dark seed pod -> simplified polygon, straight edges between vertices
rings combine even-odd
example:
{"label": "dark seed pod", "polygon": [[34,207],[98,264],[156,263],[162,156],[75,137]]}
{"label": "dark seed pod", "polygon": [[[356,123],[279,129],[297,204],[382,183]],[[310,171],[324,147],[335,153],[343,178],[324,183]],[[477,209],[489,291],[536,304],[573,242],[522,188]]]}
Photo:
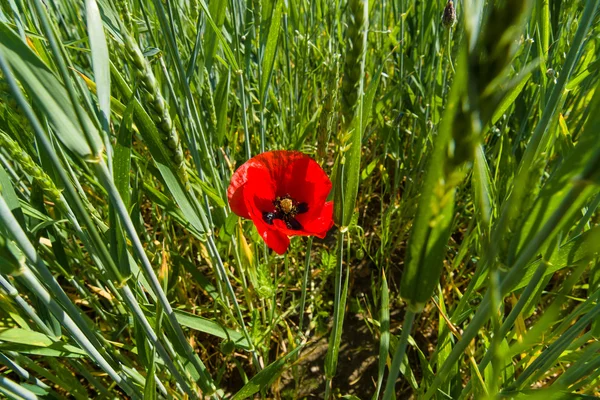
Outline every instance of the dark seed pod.
{"label": "dark seed pod", "polygon": [[272,225],[274,220],[276,216],[276,214],[272,212],[263,212],[262,217],[263,215],[263,219],[267,224]]}
{"label": "dark seed pod", "polygon": [[456,11],[452,0],[448,0],[447,4],[444,10],[442,18],[442,22],[445,27],[449,29],[449,28],[453,27],[456,22]]}

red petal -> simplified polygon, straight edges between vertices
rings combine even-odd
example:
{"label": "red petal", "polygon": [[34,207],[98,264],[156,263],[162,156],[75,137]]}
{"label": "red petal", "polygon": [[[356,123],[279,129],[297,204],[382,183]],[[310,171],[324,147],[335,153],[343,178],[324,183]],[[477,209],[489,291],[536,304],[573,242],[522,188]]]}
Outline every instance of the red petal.
{"label": "red petal", "polygon": [[331,229],[334,223],[333,220],[333,202],[331,201],[325,203],[323,207],[320,209],[320,213],[316,216],[310,219],[308,215],[304,218],[299,218],[303,215],[298,215],[297,219],[303,226],[303,230],[304,230],[320,238],[324,238],[329,230]]}
{"label": "red petal", "polygon": [[324,203],[331,189],[332,185],[330,179],[317,162],[307,155],[297,151],[291,151],[280,150],[262,153],[252,159],[264,165],[269,172],[276,187],[276,195],[281,196],[288,194],[298,202],[305,202],[309,204],[309,212],[311,204],[319,207]]}
{"label": "red petal", "polygon": [[273,191],[271,178],[268,170],[266,170],[265,165],[256,160],[256,158],[252,158],[236,170],[232,177],[227,193],[230,206],[233,212],[241,217],[251,219],[244,199],[252,193],[245,193],[248,185],[252,185],[261,184]]}
{"label": "red petal", "polygon": [[288,193],[295,199],[300,202],[302,201],[319,206],[323,205],[332,187],[330,179],[319,165],[312,159],[306,156],[306,158],[295,160],[286,169],[284,177],[280,180],[274,178],[278,186],[278,191],[281,190],[284,194]]}
{"label": "red petal", "polygon": [[270,248],[280,255],[284,254],[287,250],[290,244],[290,240],[284,233],[273,227],[267,224],[262,220],[262,216],[258,217],[254,216],[252,219],[260,235],[263,239],[269,248]]}
{"label": "red petal", "polygon": [[268,186],[264,186],[255,181],[251,181],[245,186],[244,195],[245,206],[250,219],[259,218],[262,222],[262,213],[274,211],[273,199],[275,198],[274,188]]}
{"label": "red petal", "polygon": [[270,248],[280,255],[284,254],[287,250],[290,244],[290,239],[284,234],[276,230],[266,230],[262,236],[266,243],[269,248]]}
{"label": "red petal", "polygon": [[266,243],[268,247],[272,249],[279,254],[283,254],[289,246],[290,242],[288,237],[273,226],[266,223],[263,219],[263,211],[273,211],[274,207],[272,202],[275,196],[274,188],[269,185],[262,185],[263,180],[255,180],[256,177],[250,176],[249,182],[245,185],[244,194],[245,207],[248,213],[249,217],[253,222],[257,229],[260,235]]}

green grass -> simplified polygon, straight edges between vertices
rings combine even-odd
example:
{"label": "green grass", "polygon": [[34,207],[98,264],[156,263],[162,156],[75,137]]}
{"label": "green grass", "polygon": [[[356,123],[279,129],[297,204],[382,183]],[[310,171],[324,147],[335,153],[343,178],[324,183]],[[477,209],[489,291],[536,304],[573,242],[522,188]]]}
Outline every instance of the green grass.
{"label": "green grass", "polygon": [[[157,398],[346,398],[350,399],[589,398],[600,395],[600,140],[599,41],[600,1],[550,0],[456,1],[456,21],[442,21],[447,1],[423,1],[145,0],[3,0],[0,11],[0,394],[16,399]],[[231,213],[226,194],[232,172],[251,156],[273,149],[301,150],[314,158],[332,178],[336,225],[325,239],[295,237],[284,257],[269,251],[251,223]]]}

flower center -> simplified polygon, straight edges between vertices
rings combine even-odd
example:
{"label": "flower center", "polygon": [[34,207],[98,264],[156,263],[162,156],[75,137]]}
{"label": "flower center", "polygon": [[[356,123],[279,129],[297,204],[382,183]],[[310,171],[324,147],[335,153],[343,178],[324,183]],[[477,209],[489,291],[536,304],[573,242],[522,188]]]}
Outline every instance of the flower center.
{"label": "flower center", "polygon": [[294,209],[294,205],[292,199],[290,198],[284,198],[279,201],[279,208],[285,213],[289,214],[293,213]]}
{"label": "flower center", "polygon": [[304,202],[298,202],[287,194],[283,196],[277,196],[275,200],[272,203],[275,209],[275,212],[263,212],[263,219],[267,224],[272,225],[275,219],[279,219],[285,222],[288,229],[298,230],[302,229],[302,225],[295,219],[296,215],[304,213],[308,211],[308,205]]}

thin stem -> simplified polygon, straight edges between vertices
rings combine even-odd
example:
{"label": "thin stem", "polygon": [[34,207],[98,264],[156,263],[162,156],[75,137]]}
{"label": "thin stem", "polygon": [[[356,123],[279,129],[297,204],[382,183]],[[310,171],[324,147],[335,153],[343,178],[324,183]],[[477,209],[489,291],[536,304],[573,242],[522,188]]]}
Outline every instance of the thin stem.
{"label": "thin stem", "polygon": [[331,394],[333,378],[336,372],[339,352],[339,346],[343,324],[343,317],[345,310],[346,292],[342,293],[343,256],[343,248],[345,231],[341,229],[338,233],[338,238],[337,247],[338,251],[337,264],[335,274],[335,283],[333,327],[330,339],[329,347],[326,358],[326,367],[325,365],[326,379],[325,400],[329,399]]}
{"label": "thin stem", "polygon": [[237,301],[233,287],[227,276],[226,270],[221,259],[214,241],[214,237],[212,235],[208,237],[209,251],[212,257],[216,260],[219,273],[222,277],[222,280],[225,284],[231,299],[244,335],[250,347],[250,351],[252,355],[254,364],[257,370],[261,370],[257,354],[250,336],[245,325],[242,312]]}
{"label": "thin stem", "polygon": [[305,310],[306,296],[307,291],[308,279],[310,271],[311,251],[312,247],[313,237],[308,238],[306,253],[302,286],[301,298],[299,308],[299,332],[302,333]]}
{"label": "thin stem", "polygon": [[38,398],[34,393],[11,380],[3,376],[0,376],[0,388],[6,390],[5,394],[9,395],[10,394],[16,395],[26,400],[37,400]]}
{"label": "thin stem", "polygon": [[11,285],[9,281],[4,278],[4,276],[0,275],[0,286],[6,293],[16,304],[20,306],[33,322],[46,334],[50,336],[54,336],[54,333],[41,319],[37,314],[33,308],[21,297],[16,289]]}
{"label": "thin stem", "polygon": [[[125,286],[121,291],[124,295],[124,299],[130,308],[132,312],[142,327],[149,341],[154,347],[164,361],[167,367],[171,372],[183,391],[193,398],[197,398],[178,370],[165,348],[162,344],[146,318],[141,308],[135,299],[134,295],[129,287]],[[159,317],[157,314],[157,320]]]}
{"label": "thin stem", "polygon": [[247,107],[246,104],[245,87],[243,74],[240,69],[239,74],[239,81],[241,106],[242,118],[244,130],[244,146],[246,153],[246,158],[250,159],[252,156],[250,144],[250,137],[247,119],[246,110]]}
{"label": "thin stem", "polygon": [[[198,111],[190,86],[187,81],[183,63],[176,44],[176,41],[165,15],[163,4],[160,0],[152,0],[155,7],[160,24],[166,33],[165,37],[170,49],[173,54],[170,54],[175,66],[176,74],[180,85],[184,92],[186,101],[185,103],[189,114],[193,117],[189,119],[193,126],[192,132],[197,131],[199,136],[201,149],[205,156],[206,166],[210,172],[210,175],[216,186],[220,180],[215,167],[215,162],[207,142],[205,134],[203,130]],[[195,150],[196,146],[195,135],[191,134],[190,138],[191,150]]]}
{"label": "thin stem", "polygon": [[[241,104],[241,113],[244,132],[244,147],[246,155],[246,159],[250,159],[251,157],[250,137],[248,125],[248,120],[246,110],[246,97],[244,77],[243,71],[241,69],[238,71],[234,71],[239,77],[239,96]],[[235,0],[231,0],[231,6],[236,22],[232,24],[234,29],[234,40],[237,59],[237,63],[241,64],[242,60],[240,44],[240,34],[238,30],[238,25],[237,20],[242,20],[237,14],[241,13],[236,5],[237,1]]]}
{"label": "thin stem", "polygon": [[451,46],[452,38],[452,28],[448,28],[447,45],[447,52],[448,62],[451,69],[452,73],[456,72],[453,65],[452,58],[452,50]]}
{"label": "thin stem", "polygon": [[102,150],[94,138],[98,133],[97,131],[91,131],[89,127],[85,122],[84,112],[79,105],[78,96],[72,82],[56,36],[53,27],[50,22],[46,13],[45,8],[40,0],[34,0],[34,5],[43,30],[50,46],[60,73],[62,77],[70,99],[73,105],[79,124],[81,127],[91,152],[95,156],[99,156]]}
{"label": "thin stem", "polygon": [[47,385],[36,377],[32,375],[25,369],[2,353],[0,353],[0,363],[4,365],[10,369],[17,374],[20,378],[26,380],[30,380],[34,384],[44,390],[51,390],[50,386]]}

